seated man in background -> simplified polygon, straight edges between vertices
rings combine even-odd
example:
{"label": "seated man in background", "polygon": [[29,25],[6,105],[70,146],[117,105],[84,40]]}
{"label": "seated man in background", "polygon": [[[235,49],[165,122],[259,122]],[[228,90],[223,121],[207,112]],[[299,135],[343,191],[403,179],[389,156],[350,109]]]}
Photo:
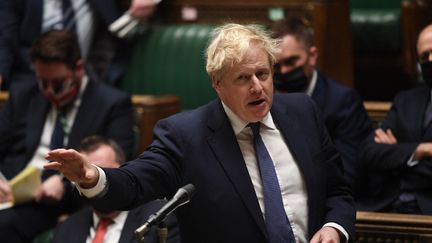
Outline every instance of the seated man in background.
{"label": "seated man in background", "polygon": [[364,164],[365,176],[363,191],[361,197],[357,199],[358,209],[362,210],[422,214],[432,214],[432,106],[431,97],[432,75],[432,24],[421,30],[417,43],[417,51],[424,81],[423,85],[407,91],[400,92],[395,98],[384,122],[370,137],[363,149],[361,160]]}
{"label": "seated man in background", "polygon": [[[138,207],[129,211],[123,211],[101,212],[90,207],[86,207],[71,215],[63,222],[58,225],[55,231],[53,243],[78,243],[95,242],[96,238],[100,239],[99,243],[136,243],[134,236],[134,230],[143,225],[150,215],[154,213],[164,205],[165,201],[161,200],[156,200]],[[83,139],[78,150],[97,166],[105,168],[117,168],[125,162],[125,157],[121,149],[113,140],[98,136],[93,136]],[[164,221],[168,228],[168,238],[166,242],[171,243],[175,243],[180,242],[178,232],[175,216],[172,214]],[[160,243],[155,227],[145,235],[145,243]],[[102,227],[108,221],[105,234],[101,235]]]}
{"label": "seated man in background", "polygon": [[[0,171],[8,181],[29,165],[41,169],[46,161],[43,156],[51,149],[61,147],[77,147],[80,140],[88,136],[97,134],[106,136],[118,142],[127,155],[132,155],[133,146],[133,113],[130,96],[103,83],[92,81],[87,77],[76,36],[70,32],[58,30],[52,30],[41,35],[32,47],[31,58],[38,80],[16,83],[10,91],[9,99],[0,111]],[[3,242],[30,242],[32,238],[42,231],[55,225],[59,214],[74,208],[70,193],[70,183],[65,180],[58,174],[48,170],[42,173],[42,184],[36,196],[35,201],[20,205],[16,205],[11,208],[0,211],[0,234]],[[0,179],[0,202],[9,201],[12,197],[9,182]]]}
{"label": "seated man in background", "polygon": [[372,132],[372,125],[366,112],[361,98],[352,88],[342,85],[324,75],[316,70],[316,66],[318,57],[318,50],[314,42],[314,34],[306,19],[295,17],[291,17],[275,22],[271,27],[273,37],[281,39],[280,46],[281,52],[276,63],[274,73],[274,86],[276,91],[281,92],[304,92],[312,98],[321,110],[324,118],[327,129],[335,145],[342,157],[343,163],[345,169],[346,177],[349,183],[354,187],[357,178],[358,164],[358,155],[360,147],[360,143]]}

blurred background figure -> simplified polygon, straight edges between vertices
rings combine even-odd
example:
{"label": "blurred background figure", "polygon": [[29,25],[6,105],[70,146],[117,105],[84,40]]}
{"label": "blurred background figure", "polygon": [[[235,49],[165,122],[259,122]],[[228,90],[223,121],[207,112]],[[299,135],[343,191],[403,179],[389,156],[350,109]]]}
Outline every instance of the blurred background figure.
{"label": "blurred background figure", "polygon": [[[118,1],[114,0],[42,0],[38,1],[28,0],[19,0],[15,1],[0,1],[0,82],[2,89],[8,89],[12,83],[22,81],[31,81],[35,76],[30,64],[29,53],[33,41],[42,33],[52,29],[65,29],[75,32],[78,37],[83,58],[87,62],[85,67],[93,79],[118,85],[126,70],[132,45],[126,40],[120,40],[108,31],[108,26],[121,16],[123,12]],[[148,19],[153,13],[157,3],[151,0],[132,0],[130,4],[130,11],[133,16],[143,21]]]}
{"label": "blurred background figure", "polygon": [[[53,243],[90,243],[95,242],[96,238],[100,238],[100,243],[134,243],[138,241],[134,238],[134,231],[140,226],[145,223],[149,216],[161,208],[166,201],[162,200],[157,200],[142,205],[130,211],[124,211],[102,212],[88,206],[71,215],[63,222],[56,227]],[[86,156],[88,160],[93,162],[96,165],[105,168],[116,168],[125,162],[125,157],[120,147],[113,140],[98,136],[93,136],[83,139],[78,150]],[[176,243],[180,242],[175,216],[172,214],[164,221],[168,228],[168,236],[167,243]],[[155,225],[145,236],[145,243],[160,243]],[[105,222],[107,222],[106,231],[103,237],[100,233]]]}
{"label": "blurred background figure", "polygon": [[421,68],[424,84],[411,90],[400,92],[394,100],[386,119],[381,126],[371,135],[363,149],[361,160],[364,164],[364,175],[362,191],[357,200],[358,210],[422,214],[432,214],[432,187],[430,182],[432,178],[432,104],[431,100],[432,72],[432,25],[428,25],[420,33],[417,44],[418,61]]}
{"label": "blurred background figure", "polygon": [[355,183],[357,176],[358,164],[357,157],[360,147],[360,142],[365,139],[372,130],[372,126],[368,116],[363,106],[362,99],[352,88],[342,85],[335,81],[327,77],[316,69],[317,60],[319,55],[319,50],[315,45],[314,36],[314,32],[306,19],[298,17],[288,17],[274,23],[271,27],[273,37],[281,39],[280,46],[281,51],[274,69],[274,87],[277,92],[304,92],[311,96],[321,110],[324,118],[327,129],[335,145],[342,157],[346,173],[346,177],[351,185]]}
{"label": "blurred background figure", "polygon": [[[29,82],[21,82],[12,86],[8,100],[0,112],[0,171],[8,181],[29,166],[41,169],[46,162],[45,155],[49,150],[61,147],[76,148],[79,144],[80,140],[91,135],[103,135],[116,141],[129,157],[134,147],[133,124],[133,114],[130,95],[103,83],[92,80],[86,74],[77,38],[73,33],[63,30],[51,30],[41,35],[33,44],[30,55],[36,73],[37,81]],[[70,181],[65,180],[53,171],[44,170],[42,174],[42,184],[34,202],[15,206],[11,208],[0,211],[0,233],[4,242],[29,242],[39,233],[55,225],[60,214],[72,211],[77,207],[72,198]],[[8,201],[11,193],[8,182],[0,179],[0,202]]]}

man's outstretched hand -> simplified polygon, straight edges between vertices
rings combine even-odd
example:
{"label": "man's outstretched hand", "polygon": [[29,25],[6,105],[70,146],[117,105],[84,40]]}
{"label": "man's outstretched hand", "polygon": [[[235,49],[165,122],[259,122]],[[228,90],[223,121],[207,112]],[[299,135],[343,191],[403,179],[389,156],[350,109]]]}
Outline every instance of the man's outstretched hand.
{"label": "man's outstretched hand", "polygon": [[85,188],[89,188],[94,187],[97,183],[99,178],[99,174],[97,168],[89,162],[87,161],[86,157],[75,150],[71,149],[55,149],[57,150],[50,151],[46,157],[50,162],[44,165],[44,169],[51,169],[56,170],[60,172],[67,178],[71,181],[78,183],[81,187]]}

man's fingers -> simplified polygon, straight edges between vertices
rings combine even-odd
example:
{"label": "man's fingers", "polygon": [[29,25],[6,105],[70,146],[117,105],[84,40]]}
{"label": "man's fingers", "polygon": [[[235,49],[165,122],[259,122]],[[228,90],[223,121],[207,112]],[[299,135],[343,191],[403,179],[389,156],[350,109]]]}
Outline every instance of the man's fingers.
{"label": "man's fingers", "polygon": [[50,162],[44,165],[43,168],[46,169],[60,170],[60,169],[62,165],[61,163],[54,161],[55,162]]}

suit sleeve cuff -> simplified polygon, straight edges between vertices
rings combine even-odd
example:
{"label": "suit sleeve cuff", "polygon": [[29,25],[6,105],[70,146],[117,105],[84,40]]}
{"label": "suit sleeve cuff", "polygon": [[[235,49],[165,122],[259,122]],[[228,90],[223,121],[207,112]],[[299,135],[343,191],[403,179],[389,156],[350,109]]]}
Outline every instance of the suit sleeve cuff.
{"label": "suit sleeve cuff", "polygon": [[338,224],[333,222],[325,223],[323,227],[327,227],[326,226],[334,228],[340,232],[344,237],[345,235],[345,241],[343,241],[343,239],[340,240],[340,242],[343,242],[347,243],[349,240],[349,236],[347,232],[342,226]]}
{"label": "suit sleeve cuff", "polygon": [[103,195],[106,191],[108,185],[107,184],[106,174],[105,173],[100,167],[96,166],[95,166],[97,169],[99,173],[99,178],[97,183],[94,187],[90,188],[82,188],[77,182],[76,185],[77,189],[79,190],[80,194],[88,198],[95,198],[103,196]]}

